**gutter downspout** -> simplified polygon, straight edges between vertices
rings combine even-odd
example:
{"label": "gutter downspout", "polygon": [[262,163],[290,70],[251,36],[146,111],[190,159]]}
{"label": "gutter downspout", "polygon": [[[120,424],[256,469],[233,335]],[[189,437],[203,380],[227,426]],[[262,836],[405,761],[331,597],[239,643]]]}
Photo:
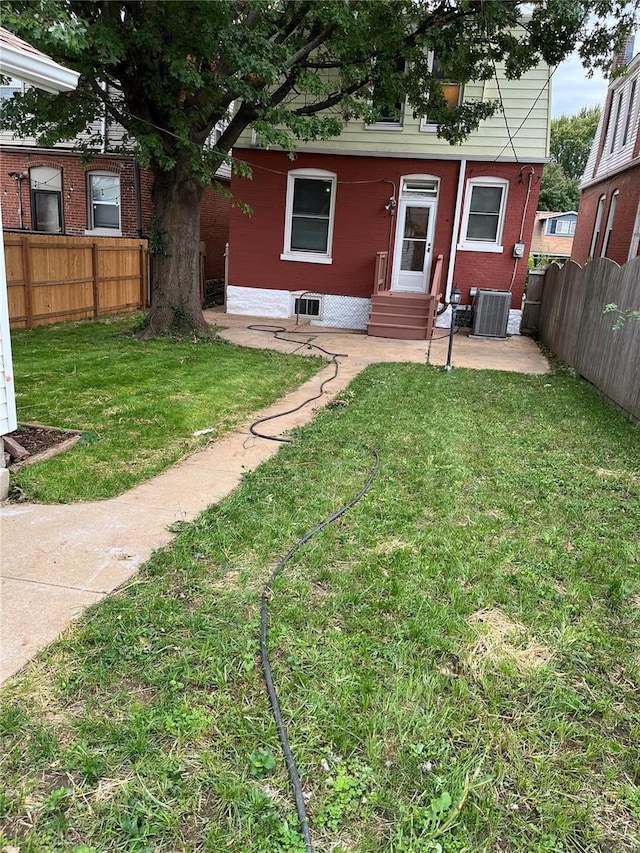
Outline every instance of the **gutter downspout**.
{"label": "gutter downspout", "polygon": [[455,209],[453,223],[452,236],[444,299],[445,304],[448,304],[453,282],[455,265],[457,250],[457,246],[463,195],[467,161],[465,158],[460,161],[460,167]]}

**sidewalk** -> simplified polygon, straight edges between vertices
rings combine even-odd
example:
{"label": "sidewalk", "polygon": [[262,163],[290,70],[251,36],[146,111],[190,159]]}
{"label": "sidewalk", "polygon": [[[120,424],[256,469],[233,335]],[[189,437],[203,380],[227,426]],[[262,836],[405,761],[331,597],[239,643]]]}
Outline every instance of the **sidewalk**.
{"label": "sidewalk", "polygon": [[[42,648],[55,639],[73,618],[131,578],[154,550],[166,545],[174,538],[168,527],[177,521],[194,519],[208,506],[222,500],[239,485],[243,474],[277,452],[280,444],[256,438],[248,431],[253,419],[293,408],[318,392],[320,384],[334,373],[332,364],[295,391],[251,419],[242,428],[120,496],[108,500],[70,505],[5,504],[0,507],[2,558],[2,623],[0,657],[0,683],[15,674]],[[329,351],[344,353],[337,378],[329,383],[322,398],[294,413],[265,426],[265,432],[283,433],[308,422],[367,365],[376,362],[426,362],[429,345],[427,341],[396,341],[306,326],[298,329],[299,343],[275,340],[272,333],[253,331],[246,327],[253,324],[294,327],[292,322],[265,319],[228,316],[218,309],[204,312],[209,322],[226,327],[219,332],[225,339],[242,345],[317,355],[305,345],[310,340]],[[515,337],[505,341],[473,340],[458,333],[454,345],[453,365],[531,373],[545,373],[549,366],[531,339]],[[448,341],[445,336],[431,344],[430,364],[445,364]]]}

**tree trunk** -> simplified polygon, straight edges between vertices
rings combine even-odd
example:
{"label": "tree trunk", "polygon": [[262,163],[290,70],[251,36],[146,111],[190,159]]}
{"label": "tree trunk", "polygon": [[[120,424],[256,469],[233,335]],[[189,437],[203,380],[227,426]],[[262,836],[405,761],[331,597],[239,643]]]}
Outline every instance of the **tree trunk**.
{"label": "tree trunk", "polygon": [[154,221],[150,238],[151,266],[151,305],[142,337],[147,337],[169,333],[186,334],[193,332],[200,334],[210,334],[211,330],[203,316],[200,295],[199,256],[200,234],[200,218],[203,187],[189,173],[188,164],[179,160],[171,171],[164,171],[157,167],[153,169],[154,177],[153,195]]}

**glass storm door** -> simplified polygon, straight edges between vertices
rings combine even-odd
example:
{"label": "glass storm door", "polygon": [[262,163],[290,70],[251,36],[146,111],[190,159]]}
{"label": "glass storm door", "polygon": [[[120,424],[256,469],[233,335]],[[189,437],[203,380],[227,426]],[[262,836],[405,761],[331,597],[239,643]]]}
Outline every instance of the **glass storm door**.
{"label": "glass storm door", "polygon": [[436,201],[408,198],[400,201],[398,212],[398,217],[392,286],[392,290],[420,293],[428,292],[432,252],[433,233]]}

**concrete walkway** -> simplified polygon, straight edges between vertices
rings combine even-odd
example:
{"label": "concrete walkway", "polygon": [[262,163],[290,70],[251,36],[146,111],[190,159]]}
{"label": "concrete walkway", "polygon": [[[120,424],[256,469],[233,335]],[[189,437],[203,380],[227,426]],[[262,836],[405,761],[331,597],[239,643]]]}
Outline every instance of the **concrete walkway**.
{"label": "concrete walkway", "polygon": [[[155,550],[169,543],[174,536],[168,529],[174,522],[195,519],[207,506],[220,501],[236,488],[244,474],[278,451],[278,443],[254,438],[249,431],[252,416],[245,427],[195,453],[158,476],[113,499],[71,505],[3,504],[0,508],[2,571],[0,683],[15,674],[42,648],[55,639],[75,617],[128,580]],[[218,310],[205,312],[209,322],[226,327],[220,331],[221,336],[237,344],[312,355],[318,353],[305,345],[311,340],[329,351],[344,353],[338,377],[328,385],[322,398],[296,413],[264,426],[264,432],[280,434],[311,421],[317,411],[348,385],[355,375],[373,362],[426,362],[429,342],[395,341],[306,326],[297,329],[299,342],[276,341],[272,333],[249,330],[249,324],[295,327],[295,323],[261,318],[231,317]],[[459,332],[454,343],[454,365],[530,373],[548,372],[547,362],[531,339],[516,337],[504,341],[474,340]],[[281,401],[256,415],[262,417],[292,408],[317,393],[321,383],[334,373],[331,365]],[[447,341],[444,336],[430,346],[430,363],[440,365],[446,362]]]}

